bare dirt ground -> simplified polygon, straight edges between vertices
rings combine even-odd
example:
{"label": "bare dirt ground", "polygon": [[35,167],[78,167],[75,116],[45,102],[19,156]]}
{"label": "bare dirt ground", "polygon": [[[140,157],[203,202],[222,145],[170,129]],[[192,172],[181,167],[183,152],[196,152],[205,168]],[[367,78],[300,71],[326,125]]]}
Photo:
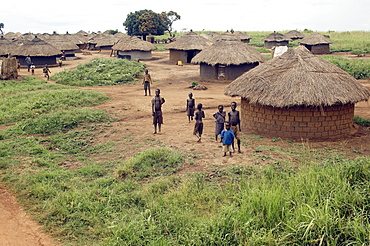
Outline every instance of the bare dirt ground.
{"label": "bare dirt ground", "polygon": [[[160,88],[162,96],[166,101],[163,107],[164,122],[161,134],[152,134],[153,130],[151,111],[151,97],[145,97],[141,82],[133,85],[80,88],[102,92],[113,98],[109,102],[95,107],[107,111],[121,120],[112,124],[112,131],[108,134],[103,132],[99,138],[119,143],[117,148],[125,149],[125,145],[121,138],[128,135],[136,137],[140,141],[156,141],[176,149],[193,152],[196,157],[193,164],[184,168],[181,172],[206,171],[211,167],[218,168],[238,163],[252,163],[256,166],[256,158],[253,154],[257,145],[272,145],[287,148],[291,146],[284,140],[274,142],[269,138],[258,139],[257,143],[253,139],[243,140],[242,153],[236,153],[232,158],[228,157],[222,158],[220,144],[214,140],[214,121],[212,114],[216,112],[219,104],[224,105],[227,112],[230,110],[229,106],[232,101],[240,102],[240,98],[231,98],[223,94],[224,87],[230,82],[206,81],[199,78],[199,65],[188,65],[180,66],[169,64],[169,52],[153,52],[153,59],[145,62],[154,82],[152,86],[152,97],[156,88]],[[55,242],[43,233],[39,226],[35,224],[17,203],[15,197],[0,185],[0,245],[55,245]],[[354,135],[346,139],[339,139],[338,141],[304,142],[312,148],[318,148],[325,147],[331,149],[345,151],[349,157],[364,156],[370,156],[370,130],[365,128],[360,130]],[[203,103],[206,116],[204,123],[204,131],[201,144],[196,142],[197,138],[192,134],[194,122],[188,123],[185,111],[187,95],[192,92],[197,103]],[[93,52],[89,55],[80,53],[76,55],[81,59],[65,61],[62,68],[56,67],[50,67],[52,74],[67,69],[73,69],[78,65],[97,57],[109,58],[109,52]],[[356,104],[355,115],[370,119],[370,106],[368,102],[361,102]],[[206,86],[208,90],[193,90],[189,88],[192,81],[196,81],[200,84]],[[352,59],[360,59],[364,57],[356,57],[347,53],[339,53],[340,56]],[[37,68],[34,76],[42,77],[42,68]],[[20,76],[30,76],[26,69],[21,68]],[[370,80],[360,81],[370,90]],[[126,151],[125,155],[129,158],[131,151]],[[269,163],[262,159],[260,163]],[[275,155],[272,152],[266,154]]]}

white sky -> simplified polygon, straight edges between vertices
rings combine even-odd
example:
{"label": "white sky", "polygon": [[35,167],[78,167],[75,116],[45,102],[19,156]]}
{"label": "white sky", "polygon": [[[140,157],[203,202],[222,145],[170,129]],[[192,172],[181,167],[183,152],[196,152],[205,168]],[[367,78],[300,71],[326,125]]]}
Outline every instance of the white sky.
{"label": "white sky", "polygon": [[111,29],[125,32],[123,23],[130,12],[146,9],[159,13],[163,11],[175,11],[181,16],[181,20],[174,22],[173,28],[178,31],[188,31],[192,29],[196,31],[226,31],[232,28],[236,31],[282,31],[295,29],[300,30],[309,29],[315,31],[370,31],[370,0],[252,0],[174,0],[170,1],[160,0],[115,0],[93,1],[63,0],[58,1],[42,0],[2,0],[0,8],[0,23],[4,24],[4,32],[14,32],[51,33],[55,31],[60,34],[68,33],[75,33],[81,30],[88,32],[106,31]]}

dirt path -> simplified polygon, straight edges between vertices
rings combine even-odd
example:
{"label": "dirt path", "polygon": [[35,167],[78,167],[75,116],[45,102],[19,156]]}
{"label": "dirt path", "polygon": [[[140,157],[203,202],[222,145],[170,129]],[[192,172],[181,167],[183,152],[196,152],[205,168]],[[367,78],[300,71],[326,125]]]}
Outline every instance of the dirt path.
{"label": "dirt path", "polygon": [[[97,138],[122,143],[122,137],[126,133],[164,143],[172,148],[194,153],[194,163],[181,172],[186,172],[206,170],[210,167],[220,168],[237,163],[255,163],[255,158],[253,154],[256,145],[279,145],[283,147],[290,146],[284,141],[271,143],[271,139],[261,140],[257,143],[244,143],[242,155],[237,153],[232,157],[222,158],[220,144],[215,142],[214,135],[214,121],[212,114],[216,112],[219,104],[224,105],[227,112],[230,110],[229,106],[232,101],[240,102],[240,98],[231,98],[222,94],[227,82],[211,81],[204,81],[199,78],[199,65],[178,66],[169,64],[169,52],[153,52],[153,60],[145,61],[154,82],[152,86],[152,97],[156,88],[161,88],[161,95],[167,100],[163,106],[164,123],[161,134],[152,134],[153,130],[151,111],[151,97],[145,97],[143,89],[139,83],[134,85],[81,88],[103,92],[113,99],[108,102],[95,108],[106,110],[122,120],[113,123],[113,131],[107,136],[99,136]],[[0,185],[0,245],[54,245],[52,240],[44,234],[38,225],[32,221],[17,203],[15,198]],[[205,114],[203,139],[201,143],[196,143],[196,137],[192,134],[194,122],[188,123],[185,111],[187,96],[189,92],[193,92],[196,103],[203,103]],[[363,155],[370,156],[370,135],[368,129],[367,132],[338,142],[331,142],[309,143],[314,147],[330,147],[350,150],[357,147]],[[63,67],[51,67],[51,75],[65,69],[73,69],[78,65],[97,57],[109,58],[109,52],[91,52],[91,55],[77,54],[80,59],[65,61]],[[370,119],[370,106],[366,101],[356,104],[355,114]],[[206,90],[193,90],[189,87],[194,80],[209,88]],[[20,71],[20,76],[31,76],[25,68]],[[35,70],[35,76],[42,77],[42,68]],[[362,80],[363,84],[370,89],[370,80]]]}

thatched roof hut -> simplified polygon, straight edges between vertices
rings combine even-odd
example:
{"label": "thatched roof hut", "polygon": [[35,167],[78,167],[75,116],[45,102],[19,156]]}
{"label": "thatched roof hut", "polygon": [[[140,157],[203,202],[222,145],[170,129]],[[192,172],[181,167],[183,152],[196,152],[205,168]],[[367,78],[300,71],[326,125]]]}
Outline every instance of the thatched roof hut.
{"label": "thatched roof hut", "polygon": [[315,56],[302,45],[286,52],[282,55],[266,62],[237,78],[225,88],[224,94],[231,96],[241,96],[241,111],[243,127],[249,132],[268,136],[295,139],[306,138],[310,139],[335,138],[348,136],[353,128],[354,108],[355,103],[369,99],[370,92],[354,78],[333,64]]}
{"label": "thatched roof hut", "polygon": [[75,53],[79,51],[79,48],[72,39],[65,37],[70,35],[62,35],[64,36],[58,35],[52,35],[50,36],[45,38],[44,40],[49,43],[55,47],[60,50],[60,54],[62,54],[64,52],[66,57],[75,57]]}
{"label": "thatched roof hut", "polygon": [[26,65],[25,59],[29,54],[31,58],[33,63],[33,64],[37,66],[41,65],[42,66],[46,64],[53,65],[57,64],[57,60],[56,57],[60,55],[61,51],[57,48],[41,39],[36,37],[31,40],[24,40],[22,44],[19,47],[14,55],[17,57],[21,65]]}
{"label": "thatched roof hut", "polygon": [[326,54],[330,53],[330,47],[329,45],[333,43],[330,39],[319,33],[313,33],[303,38],[299,43],[302,45],[303,45],[314,54]]}
{"label": "thatched roof hut", "polygon": [[189,32],[176,39],[177,40],[164,46],[164,48],[170,50],[170,58],[169,58],[171,63],[176,64],[180,61],[185,64],[191,62],[192,58],[204,49],[210,46],[212,43],[210,40],[205,38],[206,37],[201,36],[194,32]]}
{"label": "thatched roof hut", "polygon": [[241,42],[246,43],[250,43],[250,39],[252,39],[252,37],[245,33],[243,32],[237,31],[233,33],[235,34],[233,35],[237,35],[241,41]]}
{"label": "thatched roof hut", "polygon": [[263,39],[262,39],[264,42],[264,47],[268,49],[270,49],[275,46],[288,46],[289,42],[292,41],[291,39],[282,34],[277,32],[274,32],[270,34]]}
{"label": "thatched roof hut", "polygon": [[232,80],[236,78],[245,72],[257,66],[261,63],[267,60],[265,57],[252,47],[237,40],[221,40],[202,51],[192,59],[192,63],[196,64],[200,64],[200,74],[201,78]]}
{"label": "thatched roof hut", "polygon": [[118,58],[123,58],[131,60],[147,60],[152,59],[152,50],[156,50],[157,48],[156,46],[149,42],[148,42],[136,37],[130,37],[129,39],[125,39],[120,41],[112,47],[112,50],[116,51],[117,53]]}
{"label": "thatched roof hut", "polygon": [[8,56],[8,54],[13,55],[16,50],[18,47],[18,45],[17,45],[11,41],[7,39],[3,36],[0,36],[0,56]]}
{"label": "thatched roof hut", "polygon": [[300,32],[296,30],[292,30],[290,31],[285,34],[284,33],[285,37],[292,39],[290,40],[295,40],[304,38],[305,37],[304,34],[303,34]]}

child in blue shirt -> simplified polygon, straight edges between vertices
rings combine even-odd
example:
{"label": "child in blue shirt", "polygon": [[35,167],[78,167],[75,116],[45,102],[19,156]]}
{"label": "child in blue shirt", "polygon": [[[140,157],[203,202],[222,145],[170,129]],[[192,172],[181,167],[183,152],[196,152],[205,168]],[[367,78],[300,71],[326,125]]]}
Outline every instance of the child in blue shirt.
{"label": "child in blue shirt", "polygon": [[224,124],[226,129],[222,130],[220,138],[221,138],[221,143],[222,141],[224,155],[222,156],[226,156],[226,153],[229,152],[231,157],[232,155],[233,150],[232,146],[235,136],[233,130],[230,129],[230,123],[228,122]]}

